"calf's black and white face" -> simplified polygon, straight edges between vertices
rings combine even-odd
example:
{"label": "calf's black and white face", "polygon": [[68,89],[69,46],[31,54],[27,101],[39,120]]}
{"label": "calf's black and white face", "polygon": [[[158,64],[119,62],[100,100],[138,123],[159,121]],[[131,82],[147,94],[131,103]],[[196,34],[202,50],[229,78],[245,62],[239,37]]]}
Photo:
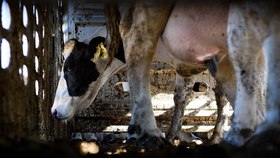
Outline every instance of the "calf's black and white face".
{"label": "calf's black and white face", "polygon": [[99,72],[97,71],[95,63],[91,61],[92,55],[93,53],[89,51],[96,51],[96,47],[91,50],[87,49],[89,48],[86,44],[76,41],[75,47],[73,49],[71,53],[67,58],[65,61],[63,69],[64,73],[64,79],[66,80],[68,92],[70,96],[79,96],[83,95],[87,91],[89,84],[96,80],[99,76]]}
{"label": "calf's black and white face", "polygon": [[109,75],[103,75],[109,72],[113,71],[109,69],[101,73],[98,72],[96,65],[93,59],[95,55],[97,47],[101,42],[104,42],[105,38],[101,37],[97,37],[92,39],[89,45],[80,42],[74,39],[68,41],[65,45],[63,53],[65,60],[57,88],[55,97],[51,112],[53,116],[59,119],[66,120],[72,118],[76,112],[82,110],[86,108],[90,105],[100,89],[109,77]]}

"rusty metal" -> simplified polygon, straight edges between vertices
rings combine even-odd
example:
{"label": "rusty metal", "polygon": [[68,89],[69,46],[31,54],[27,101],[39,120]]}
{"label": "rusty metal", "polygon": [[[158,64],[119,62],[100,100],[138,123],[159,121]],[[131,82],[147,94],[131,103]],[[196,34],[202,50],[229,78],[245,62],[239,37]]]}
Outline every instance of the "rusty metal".
{"label": "rusty metal", "polygon": [[[49,112],[51,106],[57,78],[57,65],[60,61],[60,57],[55,55],[56,51],[61,51],[62,40],[59,34],[61,26],[59,14],[61,7],[56,0],[51,0],[47,2],[32,0],[25,1],[7,0],[10,9],[11,19],[10,29],[6,29],[0,26],[0,35],[1,39],[5,38],[10,44],[11,55],[9,67],[2,69],[0,66],[0,94],[1,98],[0,103],[0,133],[1,137],[15,138],[53,140],[66,134],[65,130],[60,131],[64,127],[59,123],[55,123]],[[27,41],[22,40],[24,34],[27,40],[28,52],[27,56],[23,55],[23,43]],[[23,24],[23,8],[26,7],[28,23],[25,27]],[[22,68],[24,64],[28,71],[28,76],[22,75]],[[1,56],[4,57],[4,52],[1,52]],[[35,63],[38,63],[38,69],[37,67]]]}

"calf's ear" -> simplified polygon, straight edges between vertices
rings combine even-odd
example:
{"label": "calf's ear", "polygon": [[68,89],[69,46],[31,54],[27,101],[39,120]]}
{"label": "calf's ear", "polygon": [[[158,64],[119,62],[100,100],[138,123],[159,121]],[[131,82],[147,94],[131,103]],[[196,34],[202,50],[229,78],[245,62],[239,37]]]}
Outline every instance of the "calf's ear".
{"label": "calf's ear", "polygon": [[91,58],[91,62],[92,60],[95,64],[98,60],[104,60],[108,59],[109,56],[107,50],[104,45],[102,41],[101,44],[100,42],[96,48],[96,53],[95,51],[94,56],[95,57]]}
{"label": "calf's ear", "polygon": [[72,52],[77,42],[77,40],[75,39],[71,39],[69,40],[65,43],[63,53],[64,59],[66,59]]}

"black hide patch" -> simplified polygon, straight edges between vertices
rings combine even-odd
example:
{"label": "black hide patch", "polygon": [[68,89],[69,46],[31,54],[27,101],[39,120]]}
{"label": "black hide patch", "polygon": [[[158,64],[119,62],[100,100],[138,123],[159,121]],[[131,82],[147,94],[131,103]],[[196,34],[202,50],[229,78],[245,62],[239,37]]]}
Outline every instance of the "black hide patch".
{"label": "black hide patch", "polygon": [[[80,42],[75,39],[71,39],[75,41],[75,45],[72,51],[65,61],[63,70],[64,72],[64,77],[67,83],[67,85],[68,91],[70,96],[80,96],[84,94],[87,90],[90,84],[95,81],[99,77],[99,73],[94,62],[90,60],[93,58],[96,51],[96,48],[102,41],[105,45],[105,38],[100,36],[93,38],[88,45],[84,43]],[[122,41],[119,48],[119,52],[116,54],[116,58],[117,58],[122,61],[125,62],[124,51],[124,47],[123,49]]]}
{"label": "black hide patch", "polygon": [[89,84],[95,81],[99,76],[99,72],[97,71],[95,63],[91,61],[91,59],[96,50],[96,47],[100,42],[94,47],[93,45],[90,50],[87,44],[79,42],[75,39],[76,42],[74,47],[73,50],[65,61],[63,70],[64,72],[64,77],[67,83],[67,85],[68,91],[70,96],[80,96],[84,94],[87,90],[89,86]]}
{"label": "black hide patch", "polygon": [[94,38],[89,42],[88,51],[89,53],[90,51],[89,56],[90,54],[91,58],[93,58],[96,51],[96,48],[102,41],[104,45],[106,48],[105,43],[105,38],[100,36],[99,36]]}

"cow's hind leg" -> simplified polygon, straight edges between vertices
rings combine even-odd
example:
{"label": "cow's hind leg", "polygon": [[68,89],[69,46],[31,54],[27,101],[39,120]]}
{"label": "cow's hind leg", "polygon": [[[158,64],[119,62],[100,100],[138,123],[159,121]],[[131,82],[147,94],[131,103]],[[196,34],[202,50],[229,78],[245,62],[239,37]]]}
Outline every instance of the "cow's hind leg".
{"label": "cow's hind leg", "polygon": [[194,78],[191,76],[185,76],[187,77],[180,76],[177,72],[176,74],[176,78],[174,96],[174,104],[175,102],[174,113],[172,119],[171,124],[167,133],[166,138],[170,143],[174,143],[175,136],[176,137],[178,137],[180,141],[189,143],[193,143],[195,140],[199,140],[201,142],[197,137],[194,137],[192,133],[186,133],[182,131],[181,130],[182,124],[182,120],[181,120],[184,115],[185,107],[189,104],[192,99],[192,93],[194,81]]}
{"label": "cow's hind leg", "polygon": [[[193,97],[192,94],[193,89],[193,85],[196,81],[194,76],[187,75],[183,77],[177,74],[176,75],[176,80],[174,96],[174,104],[175,102],[174,114],[172,118],[172,122],[166,137],[169,142],[173,142],[174,138],[178,137],[180,141],[191,143],[202,143],[201,139],[195,137],[190,133],[180,132],[182,123],[181,119],[184,115],[184,111],[187,104],[188,105]],[[215,60],[208,60],[207,63],[209,70],[210,68],[211,75],[216,81],[216,86],[214,90],[218,108],[218,115],[215,127],[212,135],[209,141],[206,141],[210,144],[215,144],[219,143],[223,135],[224,127],[227,123],[228,117],[226,108],[229,108],[229,104],[226,97],[223,92],[222,88],[216,78],[216,73],[217,65],[213,62],[211,62]],[[198,70],[198,73],[202,71]],[[183,73],[186,74],[192,74],[188,73]]]}
{"label": "cow's hind leg", "polygon": [[224,134],[224,130],[228,124],[229,115],[228,117],[229,106],[230,106],[228,101],[222,89],[222,87],[220,83],[216,79],[216,86],[214,90],[215,94],[216,103],[217,107],[217,118],[213,132],[210,138],[207,142],[207,144],[217,144],[221,141]]}
{"label": "cow's hind leg", "polygon": [[175,102],[174,113],[172,119],[171,124],[167,133],[166,138],[169,142],[173,143],[173,142],[175,138],[178,134],[181,129],[182,123],[181,118],[183,117],[185,108],[187,103],[191,101],[187,99],[191,98],[186,96],[191,87],[188,87],[186,84],[184,77],[181,76],[176,73],[175,89],[174,94],[174,104]]}
{"label": "cow's hind leg", "polygon": [[213,132],[210,138],[206,143],[209,144],[218,144],[221,140],[223,136],[224,132],[224,128],[228,125],[228,117],[229,103],[227,99],[223,90],[222,85],[219,80],[218,80],[216,75],[217,75],[218,64],[215,59],[216,58],[214,58],[207,61],[206,60],[206,64],[210,72],[211,76],[215,79],[216,83],[215,88],[213,89],[215,93],[215,96],[217,108],[217,118],[215,126],[213,130]]}

